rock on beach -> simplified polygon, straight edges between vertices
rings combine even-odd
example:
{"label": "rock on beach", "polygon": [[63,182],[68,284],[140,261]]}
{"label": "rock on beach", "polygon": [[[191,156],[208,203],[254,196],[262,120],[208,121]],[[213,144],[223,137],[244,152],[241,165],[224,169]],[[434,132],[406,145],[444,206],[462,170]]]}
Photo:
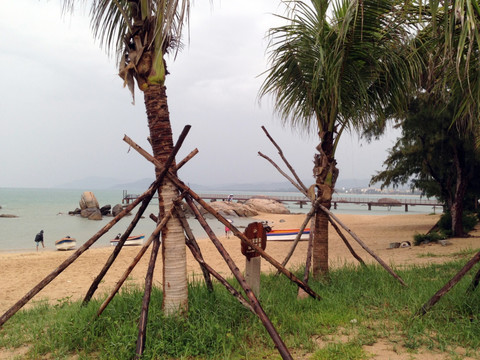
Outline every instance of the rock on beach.
{"label": "rock on beach", "polygon": [[[270,199],[253,198],[242,203],[240,202],[216,201],[209,203],[211,207],[224,216],[252,217],[256,216],[260,213],[283,214],[289,214],[290,212],[285,206],[285,205],[278,201]],[[203,209],[202,214],[207,212]]]}

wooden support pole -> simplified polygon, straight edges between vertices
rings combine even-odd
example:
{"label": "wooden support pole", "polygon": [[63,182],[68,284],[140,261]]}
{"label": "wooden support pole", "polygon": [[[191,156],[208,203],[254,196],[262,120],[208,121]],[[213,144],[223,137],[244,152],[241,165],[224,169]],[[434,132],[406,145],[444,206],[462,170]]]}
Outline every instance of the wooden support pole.
{"label": "wooden support pole", "polygon": [[136,351],[136,359],[141,359],[141,357],[145,348],[146,338],[146,330],[148,318],[148,314],[149,306],[153,284],[153,275],[155,267],[157,257],[160,246],[160,240],[159,238],[160,234],[157,234],[153,239],[153,244],[152,248],[151,255],[145,280],[145,285],[144,296],[142,301],[142,305],[141,312],[138,325],[138,333]]}
{"label": "wooden support pole", "polygon": [[144,244],[122,276],[117,282],[114,288],[109,295],[102,304],[97,312],[97,316],[100,316],[110,302],[119,290],[123,284],[134,268],[141,259],[154,239],[154,238],[158,237],[160,233],[170,218],[173,212],[173,208],[167,212],[148,239]]}
{"label": "wooden support pole", "polygon": [[129,205],[93,236],[87,241],[68,258],[64,261],[52,272],[48,275],[15,304],[0,317],[0,326],[1,326],[39,292],[52,281],[71,264],[93,244],[103,235],[107,232],[119,221],[141,202],[149,194],[155,191],[157,183],[155,186],[150,187],[146,192],[141,195],[133,202]]}
{"label": "wooden support pole", "polygon": [[230,269],[240,285],[244,290],[247,297],[253,309],[267,330],[283,359],[293,359],[286,346],[268,317],[261,306],[256,297],[238,268],[235,264],[233,260],[223,246],[205,220],[191,198],[187,195],[186,201],[196,216],[198,220],[208,235],[219,252],[225,260]]}
{"label": "wooden support pole", "polygon": [[[321,297],[312,290],[308,285],[304,283],[263,250],[251,242],[248,238],[226,219],[222,216],[203,200],[191,189],[182,182],[172,173],[168,172],[167,175],[172,182],[180,189],[186,192],[207,211],[215,217],[224,225],[230,228],[233,234],[246,244],[251,247],[261,255],[266,260],[279,270],[292,281],[302,288],[311,296],[316,299],[321,299]],[[125,136],[124,141],[131,145],[137,152],[156,165],[160,169],[164,168],[151,155],[135,143],[134,141]]]}
{"label": "wooden support pole", "polygon": [[[183,216],[180,216],[179,218],[184,228],[186,235],[187,235],[185,239],[187,247],[189,248],[192,254],[197,261],[201,267],[202,271],[207,282],[207,287],[209,291],[213,291],[213,285],[210,279],[209,273],[216,278],[242,305],[255,314],[254,310],[251,306],[236,289],[229,284],[223,277],[204,261],[204,259],[201,253],[200,247],[199,247],[184,215],[184,212],[182,211]],[[176,208],[180,207],[179,202],[175,202]],[[156,216],[153,216],[153,220],[155,220]],[[205,271],[207,271],[208,275],[205,275]]]}
{"label": "wooden support pole", "polygon": [[426,314],[430,309],[432,307],[448,292],[459,282],[472,267],[480,261],[480,252],[477,252],[472,259],[468,261],[460,271],[450,280],[428,301],[416,312],[415,316]]}
{"label": "wooden support pole", "polygon": [[[117,245],[99,274],[94,280],[87,293],[83,301],[83,305],[85,305],[89,302],[101,281],[104,277],[122,249],[124,244],[137,224],[151,200],[155,192],[153,192],[143,200],[142,204],[134,218],[120,239]],[[177,154],[181,147],[191,127],[187,124],[184,128],[178,139],[176,144],[165,163],[165,169],[161,172],[157,178],[157,185],[162,183],[167,171],[173,163]],[[197,153],[192,152],[189,158],[183,162],[185,163]]]}
{"label": "wooden support pole", "polygon": [[224,285],[227,290],[246,308],[255,314],[255,312],[253,308],[247,300],[232,286],[217,272],[203,260],[203,258],[197,250],[195,246],[193,246],[191,242],[187,241],[186,244],[189,248],[191,250],[192,254],[197,261],[205,268],[209,271],[211,275],[215,277],[222,285]]}
{"label": "wooden support pole", "polygon": [[352,231],[345,225],[331,212],[327,208],[320,204],[319,205],[320,209],[325,212],[351,235],[360,245],[364,250],[368,253],[386,270],[404,286],[407,286],[403,279],[398,275],[379,257]]}
{"label": "wooden support pole", "polygon": [[112,253],[107,260],[104,266],[100,272],[94,280],[86,294],[83,300],[82,305],[86,306],[93,296],[98,287],[98,286],[108,271],[122,249],[125,242],[130,235],[133,230],[142,216],[154,194],[153,192],[143,200],[141,205],[134,218],[120,239],[117,245],[114,249]]}
{"label": "wooden support pole", "polygon": [[180,201],[174,202],[175,208],[175,213],[182,224],[186,235],[185,240],[188,247],[192,246],[196,251],[199,255],[203,262],[198,261],[203,274],[204,278],[207,288],[210,292],[213,292],[213,285],[210,276],[210,272],[204,264],[203,257],[201,250],[199,246],[189,225],[184,212],[180,205]]}
{"label": "wooden support pole", "polygon": [[[287,255],[283,261],[281,265],[285,267],[288,262],[293,254],[294,251],[302,235],[304,230],[308,224],[310,220],[316,212],[319,204],[320,204],[320,199],[317,199],[310,210],[309,211],[306,215],[306,216],[292,245]],[[277,275],[279,274],[277,271]]]}
{"label": "wooden support pole", "polygon": [[358,260],[363,266],[366,266],[365,262],[363,260],[354,250],[351,246],[350,244],[335,222],[329,216],[329,221],[340,237],[343,241],[354,258]]}
{"label": "wooden support pole", "polygon": [[[307,188],[303,183],[297,174],[294,169],[287,160],[284,155],[282,150],[270,135],[264,126],[261,126],[262,129],[265,133],[267,137],[277,149],[280,156],[292,174],[295,178],[297,182],[300,187],[306,190]],[[300,208],[301,206],[301,201],[300,203]]]}

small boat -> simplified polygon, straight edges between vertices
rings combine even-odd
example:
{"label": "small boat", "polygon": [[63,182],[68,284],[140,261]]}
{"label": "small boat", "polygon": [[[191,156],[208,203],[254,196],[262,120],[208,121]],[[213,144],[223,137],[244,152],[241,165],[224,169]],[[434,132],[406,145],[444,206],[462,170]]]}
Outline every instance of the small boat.
{"label": "small boat", "polygon": [[[124,244],[124,246],[139,246],[143,245],[145,235],[142,234],[142,235],[128,237]],[[120,239],[120,236],[118,236],[114,239],[110,240],[110,244],[113,246],[115,246],[119,243]]]}
{"label": "small boat", "polygon": [[[280,230],[272,230],[269,232],[267,232],[267,241],[294,241],[299,231],[299,229],[284,229]],[[308,240],[310,232],[310,228],[305,228],[300,238],[300,240]]]}
{"label": "small boat", "polygon": [[76,239],[69,237],[71,236],[67,236],[63,238],[55,241],[55,245],[57,249],[58,250],[62,251],[71,250],[75,248],[76,244]]}

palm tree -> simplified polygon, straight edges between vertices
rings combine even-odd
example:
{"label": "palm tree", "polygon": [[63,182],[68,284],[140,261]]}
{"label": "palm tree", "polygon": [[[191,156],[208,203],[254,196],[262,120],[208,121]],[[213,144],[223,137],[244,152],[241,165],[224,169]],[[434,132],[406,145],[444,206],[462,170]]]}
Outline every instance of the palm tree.
{"label": "palm tree", "polygon": [[[314,160],[315,191],[323,206],[329,209],[338,173],[335,157],[335,151],[344,130],[360,130],[373,121],[372,115],[377,114],[377,120],[385,120],[384,111],[387,104],[399,110],[403,106],[401,94],[407,94],[415,68],[408,59],[405,43],[408,33],[408,27],[403,18],[395,16],[396,3],[391,0],[340,0],[336,1],[322,0],[311,0],[309,5],[303,1],[285,1],[289,14],[283,18],[288,21],[287,25],[270,29],[270,68],[260,90],[260,96],[273,95],[275,108],[284,123],[304,130],[317,132],[320,140]],[[314,223],[313,275],[317,278],[328,271],[328,214],[317,212]],[[328,18],[330,10],[332,15]]]}
{"label": "palm tree", "polygon": [[[177,1],[169,0],[92,0],[90,12],[94,37],[100,40],[101,44],[108,52],[117,54],[119,62],[119,75],[134,96],[135,83],[144,94],[144,101],[147,114],[151,145],[154,157],[163,165],[173,149],[172,131],[170,122],[165,82],[167,71],[165,56],[168,52],[178,51],[184,25],[188,25],[190,0]],[[180,221],[173,216],[162,233],[163,259],[163,310],[168,314],[187,309],[188,294],[187,289],[186,256],[185,239]],[[165,180],[158,192],[160,217],[173,206],[173,199],[178,195],[178,190],[169,180]],[[64,10],[72,11],[77,0],[63,0]]]}

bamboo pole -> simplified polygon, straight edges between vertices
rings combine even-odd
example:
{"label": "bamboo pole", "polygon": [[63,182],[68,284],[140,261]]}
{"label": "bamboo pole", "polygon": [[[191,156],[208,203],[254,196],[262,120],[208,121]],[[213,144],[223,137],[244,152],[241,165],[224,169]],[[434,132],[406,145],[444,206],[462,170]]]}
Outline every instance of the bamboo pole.
{"label": "bamboo pole", "polygon": [[71,264],[93,244],[103,235],[107,232],[119,221],[141,202],[150,192],[154,192],[157,183],[153,183],[156,185],[151,187],[133,202],[129,205],[113,219],[87,241],[68,258],[64,261],[53,271],[42,280],[23,297],[0,317],[0,327],[12,316],[19,310],[31,299],[46,286],[52,281]]}
{"label": "bamboo pole", "polygon": [[117,282],[114,288],[109,295],[104,301],[97,312],[97,316],[100,316],[121,287],[130,274],[141,259],[154,239],[154,238],[158,236],[170,218],[173,212],[173,208],[167,212],[148,239],[143,245],[142,247],[125,271],[121,277]]}
{"label": "bamboo pole", "polygon": [[[317,294],[306,284],[299,279],[291,272],[285,268],[277,261],[263,250],[252,242],[232,224],[209,205],[196,193],[182,182],[172,173],[168,172],[167,175],[172,182],[179,188],[184,191],[188,192],[189,195],[207,211],[215,217],[224,225],[229,227],[234,235],[246,244],[251,247],[266,260],[279,270],[292,281],[302,288],[311,296],[316,299],[321,299],[321,297]],[[155,164],[160,170],[163,167],[147,152],[139,146],[131,139],[125,136],[124,141],[128,143],[133,148],[148,160]]]}
{"label": "bamboo pole", "polygon": [[[142,204],[134,218],[126,230],[123,234],[115,248],[97,277],[95,278],[86,295],[83,301],[83,305],[87,304],[93,296],[101,281],[104,277],[117,257],[123,247],[124,244],[137,224],[151,200],[155,192],[153,192],[143,200]],[[165,163],[165,170],[159,174],[157,178],[158,184],[162,183],[167,171],[173,163],[176,155],[180,149],[187,135],[190,130],[191,126],[187,125],[184,128],[178,139],[176,144]],[[189,159],[197,153],[191,152]],[[184,163],[188,161],[187,159]]]}
{"label": "bamboo pole", "polygon": [[415,316],[422,315],[427,314],[425,313],[431,309],[437,302],[459,282],[472,267],[480,261],[480,252],[477,252],[472,259],[468,261],[460,271],[450,280],[435,294],[416,312]]}
{"label": "bamboo pole", "polygon": [[265,327],[277,348],[283,359],[293,359],[286,346],[283,342],[275,328],[261,306],[253,292],[240,271],[230,256],[216,236],[193,202],[190,196],[186,196],[186,201],[196,216],[198,220],[212,241],[219,252],[225,260],[230,269],[242,288],[243,288],[250,303],[255,312]]}

